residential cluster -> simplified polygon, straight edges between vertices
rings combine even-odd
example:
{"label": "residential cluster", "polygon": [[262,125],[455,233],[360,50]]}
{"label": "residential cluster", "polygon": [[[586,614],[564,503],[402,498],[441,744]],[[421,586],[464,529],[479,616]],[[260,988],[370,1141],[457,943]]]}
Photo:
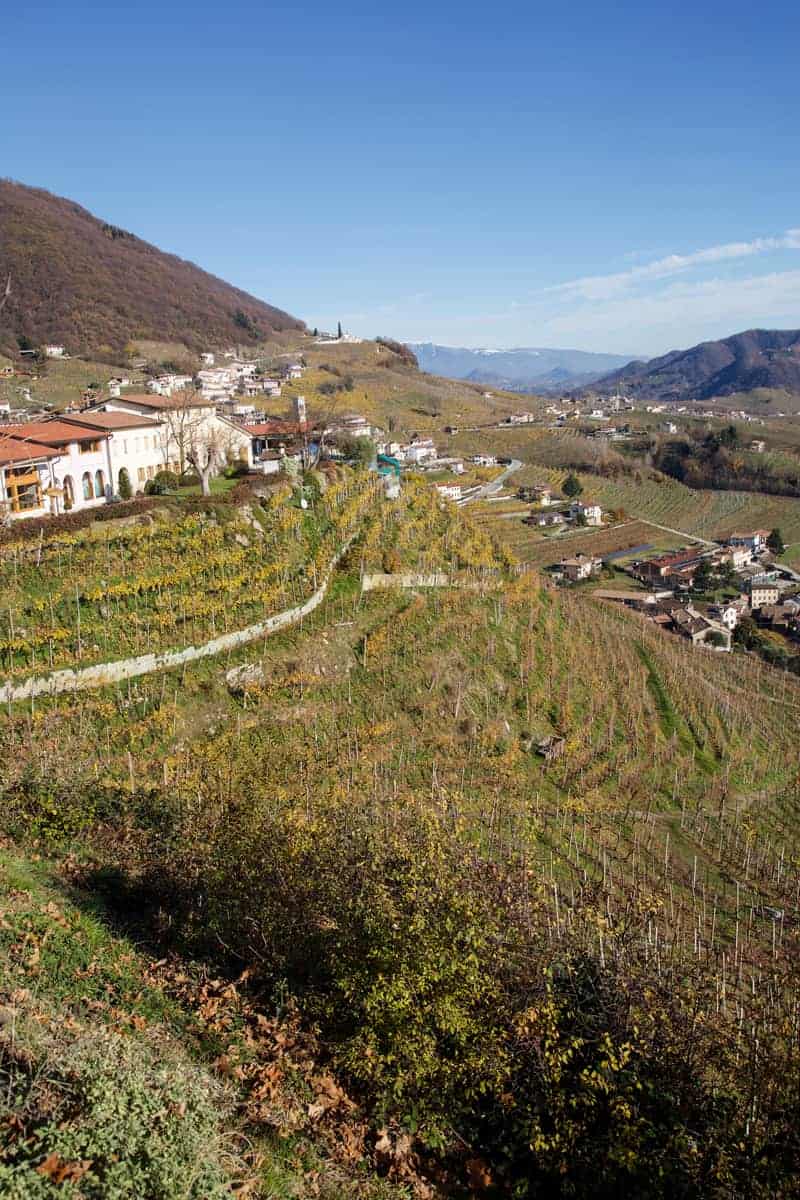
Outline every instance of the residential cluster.
{"label": "residential cluster", "polygon": [[[694,644],[730,651],[734,632],[745,618],[751,618],[758,626],[776,631],[791,639],[800,640],[800,579],[796,572],[771,562],[767,550],[768,531],[759,529],[730,535],[723,546],[693,546],[633,561],[624,569],[647,588],[647,592],[605,591],[598,594],[643,611],[659,626],[687,637]],[[714,601],[694,599],[689,593],[702,582],[704,588],[726,594]],[[600,573],[600,560],[594,559],[591,573]]]}

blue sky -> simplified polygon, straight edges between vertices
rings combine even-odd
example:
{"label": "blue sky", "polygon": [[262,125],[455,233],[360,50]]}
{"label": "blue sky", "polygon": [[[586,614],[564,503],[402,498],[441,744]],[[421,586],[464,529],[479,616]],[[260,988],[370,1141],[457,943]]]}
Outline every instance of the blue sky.
{"label": "blue sky", "polygon": [[269,4],[232,0],[224,6],[165,2],[116,7],[76,0],[71,5],[30,3],[5,14],[0,91],[2,174],[72,197],[99,214],[324,328],[340,320],[355,333],[478,346],[548,345],[649,355],[751,326],[800,327],[800,5],[784,0],[754,6],[734,0],[679,0],[671,5],[407,3],[386,16],[375,3]]}

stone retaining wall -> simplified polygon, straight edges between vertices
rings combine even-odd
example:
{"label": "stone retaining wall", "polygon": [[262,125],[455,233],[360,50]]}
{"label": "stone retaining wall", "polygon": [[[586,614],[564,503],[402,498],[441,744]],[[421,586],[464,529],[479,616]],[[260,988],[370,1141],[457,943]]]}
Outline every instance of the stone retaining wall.
{"label": "stone retaining wall", "polygon": [[64,669],[17,683],[9,681],[0,687],[0,703],[23,700],[42,695],[52,695],[104,686],[157,671],[166,670],[231,650],[296,623],[315,609],[324,598],[332,573],[354,540],[354,533],[337,552],[326,575],[317,590],[304,603],[245,628],[227,633],[201,645],[139,656],[76,669]]}

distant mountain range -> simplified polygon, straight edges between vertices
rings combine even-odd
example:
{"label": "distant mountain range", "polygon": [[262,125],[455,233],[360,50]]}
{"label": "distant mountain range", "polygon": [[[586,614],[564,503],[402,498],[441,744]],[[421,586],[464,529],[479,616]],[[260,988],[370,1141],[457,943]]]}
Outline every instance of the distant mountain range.
{"label": "distant mountain range", "polygon": [[721,340],[705,342],[686,350],[674,351],[646,362],[632,362],[582,390],[601,395],[619,392],[638,397],[663,401],[703,400],[761,389],[774,389],[800,394],[800,330],[750,330]]}
{"label": "distant mountain range", "polygon": [[459,348],[427,343],[408,343],[418,359],[421,370],[450,378],[469,381],[520,392],[566,391],[589,383],[630,362],[629,356],[547,348],[517,348],[501,350]]}
{"label": "distant mountain range", "polygon": [[192,263],[162,251],[117,226],[99,220],[75,202],[7,180],[0,180],[0,296],[10,277],[10,294],[0,316],[0,349],[16,350],[19,337],[35,344],[60,343],[72,354],[87,354],[105,349],[120,350],[128,341],[143,339],[182,343],[196,350],[260,340],[274,331],[306,328],[301,321],[200,269]]}

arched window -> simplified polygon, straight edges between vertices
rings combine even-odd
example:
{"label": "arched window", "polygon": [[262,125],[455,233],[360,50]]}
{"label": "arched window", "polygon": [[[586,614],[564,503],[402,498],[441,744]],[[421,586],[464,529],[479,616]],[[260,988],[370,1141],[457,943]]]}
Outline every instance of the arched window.
{"label": "arched window", "polygon": [[63,480],[63,489],[64,493],[63,497],[64,511],[70,511],[74,506],[75,499],[74,490],[74,484],[71,476],[67,475]]}
{"label": "arched window", "polygon": [[100,498],[105,496],[105,486],[104,475],[102,471],[98,469],[95,474],[95,497]]}
{"label": "arched window", "polygon": [[91,472],[85,472],[82,478],[83,494],[84,500],[91,500],[94,496]]}

